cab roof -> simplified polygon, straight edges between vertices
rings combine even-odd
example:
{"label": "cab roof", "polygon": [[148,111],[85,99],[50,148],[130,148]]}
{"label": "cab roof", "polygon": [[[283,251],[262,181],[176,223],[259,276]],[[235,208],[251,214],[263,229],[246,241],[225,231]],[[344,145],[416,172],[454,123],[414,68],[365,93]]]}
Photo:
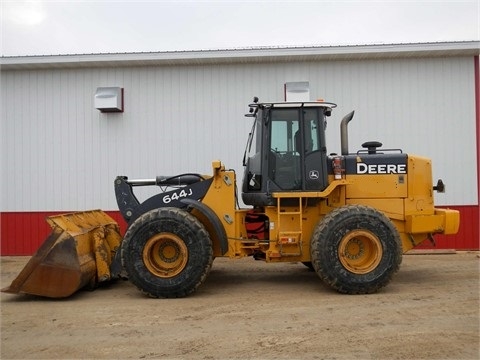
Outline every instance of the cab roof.
{"label": "cab roof", "polygon": [[310,107],[314,107],[331,108],[329,109],[335,108],[338,104],[322,101],[296,101],[274,102],[257,102],[247,105],[251,108],[258,108],[262,109],[267,108],[287,108]]}

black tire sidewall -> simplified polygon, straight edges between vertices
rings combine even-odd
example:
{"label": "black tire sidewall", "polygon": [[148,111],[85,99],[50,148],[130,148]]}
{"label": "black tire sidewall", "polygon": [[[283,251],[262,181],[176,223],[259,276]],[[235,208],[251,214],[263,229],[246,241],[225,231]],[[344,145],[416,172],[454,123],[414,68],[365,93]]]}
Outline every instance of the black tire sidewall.
{"label": "black tire sidewall", "polygon": [[[350,205],[335,210],[327,215],[317,226],[312,237],[311,251],[312,263],[316,272],[325,283],[340,292],[349,294],[372,293],[385,286],[390,280],[394,273],[398,271],[402,258],[402,251],[400,239],[398,232],[390,220],[382,213],[370,207],[357,205]],[[378,265],[371,271],[365,274],[352,273],[344,267],[340,260],[339,247],[341,240],[349,233],[355,230],[367,230],[376,235],[382,246],[382,256]]]}
{"label": "black tire sidewall", "polygon": [[[212,243],[208,233],[198,219],[186,211],[178,208],[163,208],[152,210],[139,217],[128,229],[122,245],[122,262],[130,281],[142,291],[152,297],[183,297],[193,293],[205,279],[211,267],[213,260]],[[178,274],[169,278],[159,277],[149,271],[143,260],[143,250],[148,240],[153,236],[162,232],[170,233],[179,237],[184,243],[188,252],[188,259],[184,269]]]}

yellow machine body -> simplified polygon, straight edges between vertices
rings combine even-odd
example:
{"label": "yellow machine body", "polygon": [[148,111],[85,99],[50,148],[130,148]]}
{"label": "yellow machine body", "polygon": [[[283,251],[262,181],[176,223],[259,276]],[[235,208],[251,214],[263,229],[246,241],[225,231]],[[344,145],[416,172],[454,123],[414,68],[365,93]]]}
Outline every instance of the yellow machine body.
{"label": "yellow machine body", "polygon": [[[259,250],[266,253],[266,260],[272,262],[291,261],[310,262],[310,241],[314,228],[324,216],[334,209],[350,204],[367,205],[383,212],[394,224],[401,236],[403,253],[409,250],[436,234],[454,234],[458,232],[460,221],[458,210],[434,208],[433,190],[424,184],[432,183],[429,159],[416,156],[409,156],[407,176],[400,183],[398,174],[380,175],[350,175],[339,181],[330,176],[330,184],[323,192],[293,192],[272,194],[277,200],[278,206],[266,206],[264,210],[269,220],[268,239],[248,239],[245,218],[251,211],[245,209],[237,210],[235,204],[235,190],[236,174],[230,170],[226,170],[220,161],[213,161],[213,182],[202,202],[212,208],[221,220],[228,237],[228,252],[223,255],[213,233],[215,256],[241,257],[250,255]],[[316,198],[321,199],[317,206],[304,206],[307,198]],[[294,199],[298,206],[281,206],[282,199]],[[392,187],[397,190],[392,192]]]}
{"label": "yellow machine body", "polygon": [[[434,243],[434,234],[456,234],[461,219],[457,210],[435,208],[433,191],[444,192],[444,186],[441,180],[433,187],[431,159],[403,153],[400,149],[376,150],[383,144],[376,142],[363,143],[366,150],[350,153],[348,149],[346,124],[353,118],[353,112],[344,117],[341,125],[342,155],[326,155],[325,122],[335,104],[319,102],[281,103],[256,103],[249,105],[255,121],[244,159],[245,170],[241,196],[248,208],[239,207],[236,174],[217,160],[212,162],[213,175],[185,174],[136,180],[120,175],[114,182],[117,204],[129,227],[123,239],[114,220],[100,210],[73,213],[48,218],[52,233],[5,292],[31,294],[49,297],[66,297],[78,290],[116,277],[123,268],[132,282],[145,293],[153,297],[181,297],[193,293],[205,279],[216,257],[238,258],[248,256],[268,262],[301,262],[315,270],[321,279],[339,292],[353,294],[374,292],[387,284],[400,265],[402,254],[428,239]],[[133,192],[134,186],[160,186],[160,193],[140,203]]]}

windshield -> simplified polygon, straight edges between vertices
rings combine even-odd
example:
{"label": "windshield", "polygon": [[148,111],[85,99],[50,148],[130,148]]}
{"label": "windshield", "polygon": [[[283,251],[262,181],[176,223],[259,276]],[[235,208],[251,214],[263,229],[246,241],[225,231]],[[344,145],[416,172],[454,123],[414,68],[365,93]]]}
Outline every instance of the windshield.
{"label": "windshield", "polygon": [[[243,164],[245,167],[249,162],[249,168],[252,172],[256,173],[260,173],[261,169],[261,143],[262,139],[261,132],[262,134],[261,117],[262,119],[261,112],[256,117],[254,122],[247,142],[247,146],[245,152]],[[248,156],[248,161],[246,160]]]}
{"label": "windshield", "polygon": [[271,129],[271,150],[277,153],[285,154],[288,153],[292,153],[296,150],[294,147],[293,136],[298,132],[299,126],[299,115],[297,109],[283,109],[281,110],[272,110],[271,122],[272,120]]}

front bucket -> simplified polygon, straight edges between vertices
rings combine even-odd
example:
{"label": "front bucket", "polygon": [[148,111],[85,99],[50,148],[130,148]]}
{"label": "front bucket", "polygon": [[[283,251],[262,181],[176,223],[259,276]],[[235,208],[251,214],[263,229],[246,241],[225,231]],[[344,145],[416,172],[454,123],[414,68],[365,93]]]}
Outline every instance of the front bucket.
{"label": "front bucket", "polygon": [[24,268],[10,286],[0,291],[10,293],[23,293],[54,298],[68,297],[80,289],[88,285],[93,288],[100,282],[109,280],[111,277],[109,268],[113,258],[121,243],[121,238],[118,225],[115,221],[101,210],[79,212],[48,217],[47,221],[52,228],[52,232],[29,261]]}

